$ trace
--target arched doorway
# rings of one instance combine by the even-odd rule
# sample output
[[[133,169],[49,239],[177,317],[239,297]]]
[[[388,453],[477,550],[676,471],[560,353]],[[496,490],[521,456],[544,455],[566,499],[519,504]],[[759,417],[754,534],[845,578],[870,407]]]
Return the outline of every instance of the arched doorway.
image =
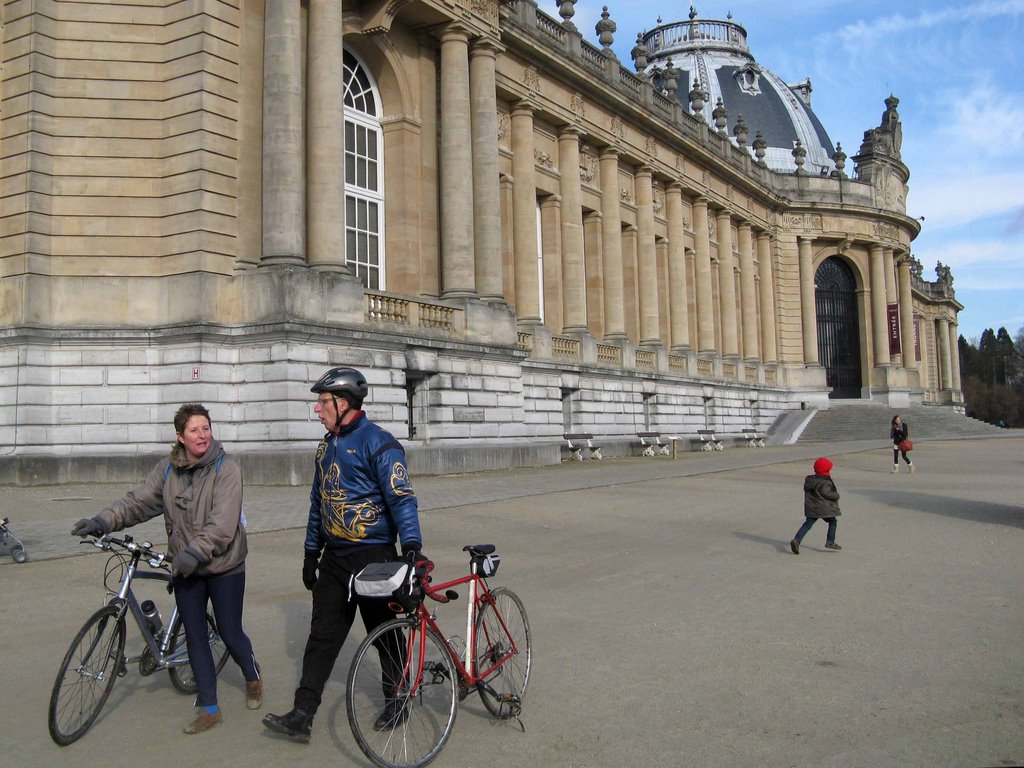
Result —
[[[838,257],[831,257],[822,262],[815,274],[815,300],[817,323],[819,360],[826,372],[826,384],[832,388],[829,398],[860,398],[862,384],[856,280],[850,267]]]

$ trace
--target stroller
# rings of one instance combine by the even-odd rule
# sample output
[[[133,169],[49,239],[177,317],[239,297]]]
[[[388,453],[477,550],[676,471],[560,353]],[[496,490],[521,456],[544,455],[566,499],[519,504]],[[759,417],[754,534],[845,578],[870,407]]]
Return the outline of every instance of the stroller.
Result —
[[[6,548],[15,562],[22,563],[26,561],[27,557],[24,546],[20,540],[11,533],[8,527],[9,518],[5,517],[0,520],[0,548]]]

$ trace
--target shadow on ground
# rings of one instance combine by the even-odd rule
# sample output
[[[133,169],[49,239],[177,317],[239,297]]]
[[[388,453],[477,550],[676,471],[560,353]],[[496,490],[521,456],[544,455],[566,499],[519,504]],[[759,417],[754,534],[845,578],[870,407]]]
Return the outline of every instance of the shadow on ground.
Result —
[[[970,500],[946,496],[916,492],[873,489],[860,489],[859,493],[882,504],[946,516],[969,521],[1024,528],[1024,506]]]

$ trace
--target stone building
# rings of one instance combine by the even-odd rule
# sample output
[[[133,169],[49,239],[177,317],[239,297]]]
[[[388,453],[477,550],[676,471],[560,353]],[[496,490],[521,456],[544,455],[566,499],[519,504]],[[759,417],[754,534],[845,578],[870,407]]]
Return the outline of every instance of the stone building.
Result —
[[[560,21],[529,0],[194,0],[186,2],[3,0],[0,97],[0,432],[6,479],[119,478],[145,465],[171,441],[170,418],[180,402],[203,401],[213,412],[217,435],[266,479],[306,478],[310,443],[320,435],[308,386],[328,365],[359,366],[373,384],[366,410],[408,444],[414,469],[444,471],[558,461],[562,432],[583,430],[626,445],[643,429],[685,435],[707,425],[725,434],[751,426],[764,431],[786,410],[827,405],[830,398],[868,398],[891,404],[960,404],[955,299],[948,267],[929,283],[910,249],[920,224],[905,211],[909,169],[901,162],[901,129],[895,96],[850,162],[810,110],[810,81],[788,84],[754,60],[741,24],[697,18],[664,24],[639,37],[628,66],[611,51],[616,25],[607,7],[593,34],[575,28],[575,0],[555,3]]]

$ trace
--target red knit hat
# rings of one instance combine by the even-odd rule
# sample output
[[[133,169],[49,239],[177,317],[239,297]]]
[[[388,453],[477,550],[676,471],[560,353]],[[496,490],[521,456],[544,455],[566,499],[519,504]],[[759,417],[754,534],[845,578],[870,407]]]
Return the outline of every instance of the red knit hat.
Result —
[[[832,468],[833,468],[833,464],[828,458],[820,457],[814,462],[814,473],[822,475],[829,475]]]

